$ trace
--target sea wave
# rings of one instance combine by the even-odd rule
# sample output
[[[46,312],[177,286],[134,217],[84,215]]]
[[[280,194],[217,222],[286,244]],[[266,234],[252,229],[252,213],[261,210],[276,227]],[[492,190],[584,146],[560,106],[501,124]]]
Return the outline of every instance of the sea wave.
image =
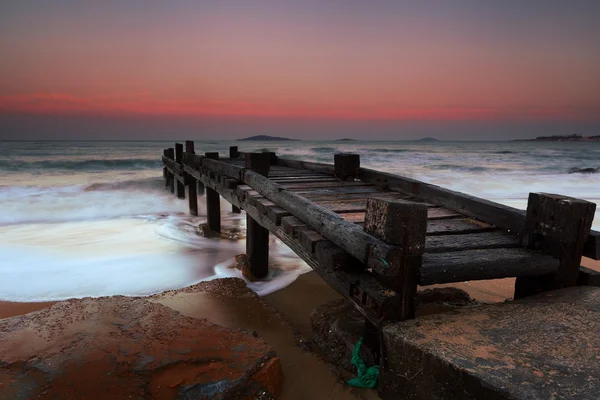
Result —
[[[44,160],[34,161],[12,160],[0,160],[0,170],[14,172],[38,170],[39,172],[50,171],[64,170],[71,171],[86,171],[91,172],[95,171],[118,170],[156,169],[162,166],[160,159],[151,159],[137,158],[135,159],[98,159],[76,160]]]

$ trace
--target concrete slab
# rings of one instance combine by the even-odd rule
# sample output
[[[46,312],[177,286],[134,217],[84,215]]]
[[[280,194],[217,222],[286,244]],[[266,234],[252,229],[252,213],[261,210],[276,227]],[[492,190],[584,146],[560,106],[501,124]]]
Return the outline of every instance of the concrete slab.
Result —
[[[547,293],[518,301],[458,309],[454,312],[427,316],[418,319],[390,325],[383,329],[384,346],[388,354],[387,365],[380,377],[379,394],[382,399],[563,399],[600,399],[600,288],[588,287],[575,287]]]

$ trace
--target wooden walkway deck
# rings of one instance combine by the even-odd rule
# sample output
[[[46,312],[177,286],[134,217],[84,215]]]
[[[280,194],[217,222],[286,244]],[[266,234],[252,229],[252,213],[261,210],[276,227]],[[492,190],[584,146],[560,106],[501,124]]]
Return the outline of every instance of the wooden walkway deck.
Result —
[[[274,153],[240,153],[236,147],[229,148],[229,158],[220,158],[218,153],[195,154],[193,142],[188,141],[184,152],[182,143],[164,151],[163,162],[166,185],[181,198],[188,196],[191,213],[197,215],[197,193],[206,193],[208,224],[213,231],[220,231],[220,196],[232,203],[234,211],[245,210],[248,219],[247,252],[251,270],[260,279],[268,272],[268,235],[273,233],[306,261],[328,284],[354,303],[370,323],[378,327],[385,323],[414,317],[416,286],[473,280],[517,277],[515,297],[523,297],[543,291],[579,284],[599,285],[600,280],[597,274],[580,266],[581,255],[600,260],[600,233],[590,230],[595,210],[595,203],[558,195],[530,193],[527,212],[400,176],[362,168],[358,154],[336,154],[331,165],[277,157]]]

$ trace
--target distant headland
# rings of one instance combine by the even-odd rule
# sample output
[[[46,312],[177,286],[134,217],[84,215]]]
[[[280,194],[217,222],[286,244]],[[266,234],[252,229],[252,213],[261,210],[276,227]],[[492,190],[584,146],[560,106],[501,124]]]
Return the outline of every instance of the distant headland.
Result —
[[[416,140],[418,142],[438,142],[441,140],[431,137],[426,137]]]
[[[257,136],[252,136],[247,138],[239,139],[237,140],[240,141],[298,141],[298,139],[294,139],[281,137],[265,135],[255,135]]]
[[[339,142],[356,142],[359,140],[347,138],[340,138],[342,139],[337,139],[334,141]]]
[[[514,141],[545,141],[568,142],[600,142],[600,135],[590,136],[586,136],[574,134],[570,135],[565,135],[543,136],[537,137],[534,139],[518,139]]]

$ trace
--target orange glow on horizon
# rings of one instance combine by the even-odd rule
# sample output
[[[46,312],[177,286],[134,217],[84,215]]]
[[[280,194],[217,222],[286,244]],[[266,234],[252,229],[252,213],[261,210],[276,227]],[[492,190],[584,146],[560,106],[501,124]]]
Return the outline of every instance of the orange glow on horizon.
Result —
[[[579,121],[592,119],[599,115],[599,109],[577,110],[567,107],[538,107],[516,108],[486,107],[412,107],[376,106],[364,104],[308,106],[304,105],[255,103],[234,101],[178,100],[158,100],[145,93],[133,94],[129,96],[102,96],[91,98],[79,97],[62,93],[35,93],[9,96],[0,95],[0,112],[7,113],[56,115],[134,116],[181,117],[246,117],[269,118],[326,119],[355,120],[421,120],[425,121],[498,120],[526,120],[530,119]]]

